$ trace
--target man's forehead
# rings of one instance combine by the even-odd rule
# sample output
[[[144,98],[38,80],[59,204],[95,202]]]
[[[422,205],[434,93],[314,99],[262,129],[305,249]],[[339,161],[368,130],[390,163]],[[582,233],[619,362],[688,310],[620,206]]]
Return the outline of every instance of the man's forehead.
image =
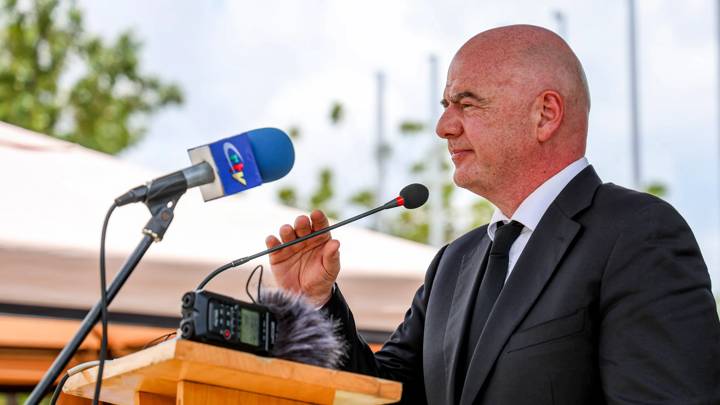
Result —
[[[454,76],[448,75],[443,94],[443,97],[447,99],[456,98],[463,93],[473,93],[478,92],[480,88],[484,87],[478,78],[466,76]]]
[[[489,72],[481,67],[479,65],[475,70],[469,67],[466,69],[450,69],[447,78],[444,91],[445,95],[449,97],[455,94],[466,92],[481,91],[479,90],[487,87],[496,81],[496,74]]]

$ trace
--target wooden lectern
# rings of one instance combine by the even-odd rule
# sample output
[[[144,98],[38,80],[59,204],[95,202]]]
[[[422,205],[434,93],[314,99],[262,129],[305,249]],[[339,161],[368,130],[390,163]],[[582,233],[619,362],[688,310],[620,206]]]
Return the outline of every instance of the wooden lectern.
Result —
[[[267,358],[223,348],[180,339],[162,343],[144,350],[105,363],[100,401],[116,404],[180,404],[184,405],[203,404],[379,404],[397,402],[401,395],[401,384],[397,382],[272,358]],[[67,380],[63,390],[67,394],[88,398],[92,398],[97,374],[97,366],[74,375]]]

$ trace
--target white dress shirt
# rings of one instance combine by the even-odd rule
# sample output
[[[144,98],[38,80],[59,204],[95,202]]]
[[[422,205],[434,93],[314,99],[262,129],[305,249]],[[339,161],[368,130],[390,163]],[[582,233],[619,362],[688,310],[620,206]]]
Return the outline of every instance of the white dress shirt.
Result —
[[[588,159],[583,157],[569,165],[534,190],[519,206],[510,219],[498,209],[495,208],[487,230],[490,239],[494,241],[495,232],[499,221],[506,223],[512,220],[522,223],[524,227],[521,233],[510,248],[508,270],[506,281],[518,259],[545,212],[550,205],[573,178],[589,165]]]

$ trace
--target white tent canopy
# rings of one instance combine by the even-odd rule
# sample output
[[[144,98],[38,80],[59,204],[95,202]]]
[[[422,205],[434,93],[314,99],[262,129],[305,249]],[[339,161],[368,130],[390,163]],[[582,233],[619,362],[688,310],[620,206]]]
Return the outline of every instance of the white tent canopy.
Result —
[[[88,308],[98,300],[98,252],[102,220],[113,199],[127,190],[161,174],[132,165],[113,157],[0,122],[0,165],[3,175],[3,197],[0,203],[0,302],[70,308]],[[179,300],[184,292],[192,289],[213,269],[231,260],[263,250],[265,236],[276,232],[280,224],[292,222],[301,212],[263,200],[253,190],[204,204],[197,190],[191,190],[179,201],[174,221],[162,242],[153,245],[111,307],[113,311],[170,316],[179,316]],[[357,227],[349,226],[334,231],[334,237],[341,241],[342,270],[339,284],[354,311],[360,329],[393,331],[409,304],[412,296],[422,282],[425,270],[434,253],[433,248]],[[140,231],[151,216],[143,204],[118,208],[110,221],[107,243],[110,278],[140,240]],[[242,298],[248,270],[258,264],[268,265],[265,257],[222,275],[208,285],[207,289]],[[268,270],[264,279],[272,279]]]

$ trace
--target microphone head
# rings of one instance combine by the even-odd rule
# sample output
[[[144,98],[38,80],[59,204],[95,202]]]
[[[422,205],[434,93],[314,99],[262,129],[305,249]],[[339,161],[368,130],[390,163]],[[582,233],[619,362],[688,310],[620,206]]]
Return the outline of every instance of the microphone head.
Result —
[[[249,131],[187,150],[194,167],[206,161],[212,168],[215,179],[211,182],[205,182],[205,178],[201,178],[199,182],[201,192],[205,201],[237,193],[284,177],[293,167],[295,155],[292,143],[288,135],[276,128],[263,128]]]
[[[252,130],[245,133],[250,143],[261,178],[264,183],[275,181],[287,175],[293,166],[295,157],[292,143],[288,135],[284,132],[276,128],[259,128],[261,129]]]
[[[344,360],[347,347],[339,333],[340,326],[337,320],[332,320],[319,311],[302,296],[278,289],[279,290],[263,290],[260,296],[260,303],[268,308],[275,317],[277,322],[277,335],[273,348],[269,351],[273,357],[329,368],[339,368]]]
[[[403,206],[408,209],[413,209],[417,208],[421,206],[428,200],[429,194],[427,187],[421,184],[417,183],[413,183],[403,188],[400,192],[400,197],[402,197],[403,202]]]

